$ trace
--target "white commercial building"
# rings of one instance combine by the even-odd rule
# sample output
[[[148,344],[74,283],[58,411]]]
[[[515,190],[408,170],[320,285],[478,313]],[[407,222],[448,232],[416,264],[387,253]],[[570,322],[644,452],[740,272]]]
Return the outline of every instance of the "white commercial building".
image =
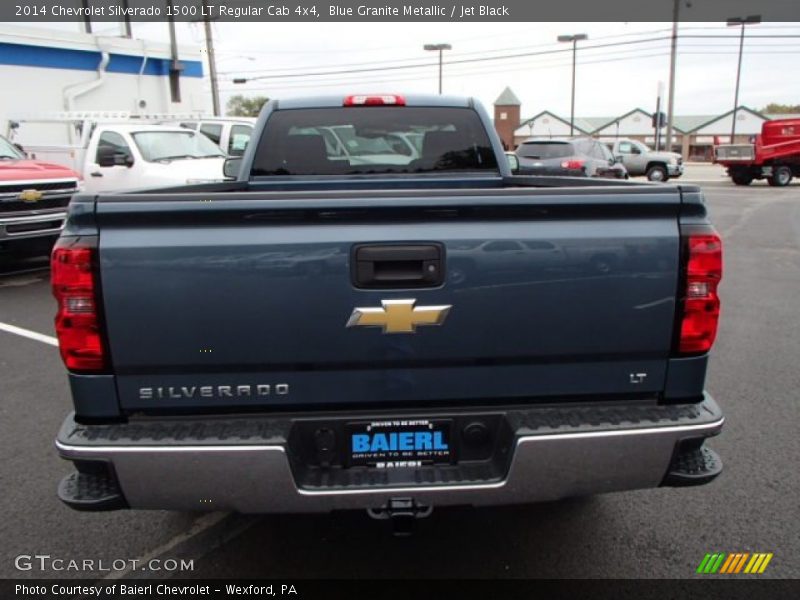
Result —
[[[712,161],[714,145],[730,143],[733,120],[733,110],[717,115],[675,115],[671,149],[683,155],[684,159],[694,161]],[[521,102],[507,87],[495,103],[495,126],[501,136],[510,131],[508,146],[513,149],[529,137],[553,138],[570,136],[570,118],[546,109],[530,118],[519,118],[512,127],[501,115],[508,115],[513,108],[515,117],[519,115]],[[638,107],[618,116],[598,117],[575,117],[572,127],[573,135],[593,137],[602,141],[611,141],[622,137],[636,139],[653,147],[655,142],[652,113]],[[760,131],[764,122],[775,119],[800,118],[798,114],[764,114],[745,106],[739,106],[736,111],[736,143],[750,143]],[[662,146],[667,146],[666,140],[660,140]],[[662,129],[661,135],[665,135],[666,131]]]
[[[208,113],[210,98],[204,85],[202,54],[199,46],[176,46],[178,70],[174,62],[165,23],[163,41],[147,41],[118,36],[110,36],[35,28],[26,28],[4,24],[0,28],[0,123],[0,133],[7,133],[9,119],[63,111],[126,111],[132,113]],[[52,135],[52,127],[48,132],[41,135]]]

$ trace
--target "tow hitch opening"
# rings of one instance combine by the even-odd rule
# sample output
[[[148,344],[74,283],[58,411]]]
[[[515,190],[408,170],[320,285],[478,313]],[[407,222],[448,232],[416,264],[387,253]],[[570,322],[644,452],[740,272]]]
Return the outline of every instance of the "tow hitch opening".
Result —
[[[428,517],[433,513],[433,506],[423,505],[419,504],[412,498],[392,498],[385,504],[378,508],[367,508],[367,514],[372,518],[378,520],[389,520],[391,525],[394,536],[410,536],[413,532],[414,524],[417,519]]]

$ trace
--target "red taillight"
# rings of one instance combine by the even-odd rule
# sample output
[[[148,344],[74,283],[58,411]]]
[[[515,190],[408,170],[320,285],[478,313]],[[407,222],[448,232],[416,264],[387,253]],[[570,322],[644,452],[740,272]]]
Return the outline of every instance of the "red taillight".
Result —
[[[343,106],[380,106],[384,105],[405,106],[405,97],[398,95],[387,95],[351,95],[344,98]]]
[[[565,169],[576,170],[582,169],[585,165],[585,161],[580,159],[568,159],[570,160],[565,160],[561,162],[561,167]]]
[[[99,326],[96,277],[93,268],[93,260],[96,249],[82,244],[78,240],[66,238],[58,241],[51,256],[51,281],[53,293],[57,301],[58,307],[55,324],[62,359],[69,370],[85,372],[95,372],[104,370],[107,365],[106,354]]]
[[[720,304],[717,288],[722,276],[723,265],[722,260],[722,243],[718,234],[710,227],[702,232],[690,233],[685,237],[686,273],[684,295],[680,326],[679,352],[683,354],[695,354],[708,352],[714,343],[718,327]]]

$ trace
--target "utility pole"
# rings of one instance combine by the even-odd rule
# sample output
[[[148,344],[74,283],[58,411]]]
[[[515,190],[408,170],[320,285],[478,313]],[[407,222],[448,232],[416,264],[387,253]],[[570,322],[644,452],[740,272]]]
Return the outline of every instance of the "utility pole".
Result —
[[[588,39],[588,34],[575,34],[573,35],[559,35],[557,39],[560,42],[571,42],[573,46],[572,74],[571,99],[570,126],[570,136],[574,136],[574,119],[575,97],[576,71],[577,42]]]
[[[424,50],[429,51],[438,51],[439,55],[438,87],[438,92],[440,96],[442,93],[442,82],[443,60],[443,50],[452,50],[452,45],[444,43],[440,43],[438,44],[424,44]]]
[[[655,151],[661,151],[661,129],[663,125],[661,118],[661,107],[663,92],[663,82],[659,81],[657,88],[657,96],[656,111],[654,120],[655,132],[654,139],[655,137]],[[666,148],[669,152],[669,141]]]
[[[726,21],[728,26],[740,26],[741,28],[739,51],[737,71],[734,104],[732,116],[732,122],[730,143],[733,144],[735,143],[734,139],[736,127],[736,123],[741,70],[743,53],[743,46],[745,34],[745,27],[749,24],[757,24],[761,22],[761,15],[751,15],[746,17],[740,17],[730,18]]]
[[[128,38],[132,38],[132,34],[131,21],[127,11],[128,11],[129,5],[128,0],[121,0],[122,7],[125,11],[123,26],[124,36]]]
[[[92,29],[91,18],[89,15],[89,4],[88,0],[81,0],[81,5],[83,9],[83,13],[84,15],[83,19],[84,23],[84,29],[85,33],[90,34],[92,33]]]
[[[168,20],[170,43],[171,62],[170,63],[169,75],[171,102],[176,103],[181,103],[180,82],[180,74],[184,67],[179,60],[179,54],[178,50],[174,16],[168,16]],[[167,0],[167,5],[171,11],[173,5],[172,0]]]
[[[213,112],[214,116],[220,116],[220,107],[218,81],[211,23],[207,4],[207,0],[203,0],[202,4],[203,8],[203,19],[205,31],[207,55],[209,66],[209,71],[211,87]]]
[[[683,0],[674,0],[673,11],[673,21],[671,43],[670,71],[669,80],[668,107],[666,138],[667,151],[671,151],[672,144],[674,120],[675,73],[676,67],[678,32],[678,27],[680,3]]]

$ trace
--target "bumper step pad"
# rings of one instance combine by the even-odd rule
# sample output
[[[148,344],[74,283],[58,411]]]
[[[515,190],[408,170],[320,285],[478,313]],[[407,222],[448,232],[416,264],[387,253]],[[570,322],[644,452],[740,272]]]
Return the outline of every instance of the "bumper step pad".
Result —
[[[117,482],[110,475],[103,473],[99,474],[74,472],[63,478],[58,487],[58,498],[72,509],[84,511],[106,511],[127,508],[127,503]]]
[[[400,503],[390,506],[389,501],[409,499],[421,506],[524,504],[606,492],[706,483],[719,473],[722,463],[710,450],[701,450],[706,439],[719,433],[725,422],[721,411],[710,395],[699,402],[681,405],[658,405],[653,400],[563,404],[418,409],[335,412],[305,411],[296,413],[176,416],[137,416],[124,423],[81,424],[70,414],[55,440],[59,456],[74,463],[79,473],[63,481],[59,494],[64,502],[76,509],[95,510],[128,506],[139,509],[201,510],[231,510],[243,513],[298,513],[385,507],[397,514],[410,512]],[[384,469],[348,465],[347,441],[348,423],[392,419],[451,420],[458,462]],[[319,430],[341,430],[338,459],[324,458],[314,443]],[[492,435],[485,447],[466,435],[472,423],[485,423]]]
[[[712,450],[702,445],[701,447],[679,453],[673,460],[668,473],[662,485],[675,487],[701,485],[708,483],[720,474],[723,466],[720,457]]]

